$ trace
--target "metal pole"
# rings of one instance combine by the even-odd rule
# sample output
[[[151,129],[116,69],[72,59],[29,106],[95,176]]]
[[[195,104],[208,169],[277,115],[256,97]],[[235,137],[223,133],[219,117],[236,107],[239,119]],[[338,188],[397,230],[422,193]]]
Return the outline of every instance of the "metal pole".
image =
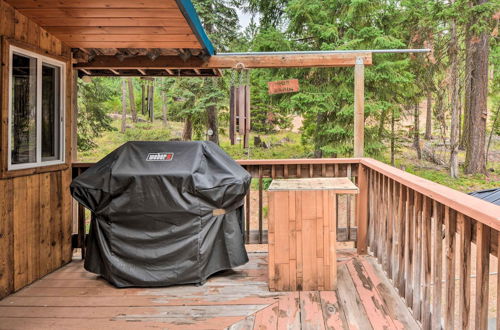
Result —
[[[364,157],[364,68],[363,57],[356,57],[355,67],[354,72],[354,157]]]
[[[371,50],[330,50],[308,51],[281,51],[271,52],[244,52],[222,53],[217,53],[217,56],[254,56],[277,55],[294,55],[317,54],[335,54],[370,53],[426,53],[432,51],[429,49],[375,49]]]

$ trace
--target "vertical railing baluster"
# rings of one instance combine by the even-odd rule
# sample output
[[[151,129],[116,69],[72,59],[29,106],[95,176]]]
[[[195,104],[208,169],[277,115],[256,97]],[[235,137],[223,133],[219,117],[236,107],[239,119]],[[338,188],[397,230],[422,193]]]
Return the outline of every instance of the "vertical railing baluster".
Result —
[[[263,242],[263,172],[262,165],[260,165],[259,168],[259,179],[258,183],[259,195],[259,208],[258,212],[259,220],[259,243],[262,244]]]
[[[400,237],[399,246],[399,251],[398,273],[396,283],[399,293],[401,297],[405,297],[405,291],[404,276],[406,272],[406,264],[405,260],[407,244],[408,235],[407,226],[406,208],[407,190],[405,185],[399,184],[398,216]]]
[[[388,177],[384,175],[382,175],[381,187],[382,191],[381,196],[382,222],[381,235],[382,257],[383,263],[382,263],[384,271],[388,274],[388,246],[387,242],[388,238],[388,229],[387,227],[388,223],[387,219],[388,215],[387,187]]]
[[[442,265],[443,261],[442,256],[442,250],[443,210],[443,205],[433,200],[433,235],[433,264],[434,268],[433,277],[432,319],[432,329],[441,329],[442,288]]]
[[[359,193],[357,197],[356,207],[357,225],[357,241],[356,246],[358,254],[367,254],[367,244],[368,210],[368,199],[369,194],[368,187],[369,186],[368,179],[369,181],[367,170],[363,165],[359,165],[358,169],[357,184],[358,182]]]
[[[491,243],[490,238],[490,228],[486,225],[476,221],[476,245],[477,249],[476,264],[476,289],[475,293],[476,297],[475,314],[475,329],[482,330],[486,330],[488,327],[488,311],[489,289],[489,263],[490,247]],[[500,274],[496,275],[500,277]]]
[[[395,284],[395,287],[397,287],[397,282],[399,271],[399,252],[401,236],[400,232],[399,214],[399,202],[400,194],[399,196],[400,189],[400,185],[394,180],[392,180],[392,225],[393,229],[392,250],[392,258],[391,262],[393,266],[391,270],[393,283]]]
[[[423,276],[423,286],[421,303],[422,315],[422,325],[423,329],[431,329],[431,257],[431,252],[434,247],[432,246],[431,233],[431,226],[432,204],[431,200],[427,197],[423,195],[422,220],[422,254]]]
[[[445,316],[444,329],[454,329],[455,303],[455,282],[456,238],[456,231],[457,223],[456,212],[452,211],[448,206],[445,206],[444,214],[445,222],[445,244],[446,252],[445,272],[446,284],[445,293],[446,291],[445,300]]]
[[[415,216],[414,245],[414,270],[413,279],[414,283],[413,300],[413,307],[414,315],[417,320],[421,320],[421,293],[422,289],[421,284],[422,258],[422,219],[421,215],[422,205],[422,195],[419,193],[415,193],[415,205],[414,212]]]
[[[387,224],[386,235],[386,261],[387,265],[386,268],[387,274],[390,279],[393,279],[392,267],[393,267],[392,261],[393,259],[393,236],[394,232],[393,223],[393,190],[392,179],[387,178],[386,189],[386,207],[387,213],[386,220]]]
[[[460,248],[459,252],[460,268],[460,277],[459,300],[460,329],[469,329],[470,324],[469,320],[470,320],[470,291],[471,259],[471,222],[469,218],[458,212],[458,221],[460,237]]]
[[[413,241],[414,237],[413,233],[415,229],[415,219],[413,215],[414,201],[414,193],[413,189],[409,188],[406,191],[406,199],[407,203],[406,210],[406,218],[407,220],[406,225],[407,229],[405,233],[406,238],[405,255],[405,296],[406,304],[409,308],[413,308]]]
[[[347,236],[347,240],[350,241],[351,239],[351,195],[349,194],[345,196],[346,204],[346,222]],[[351,173],[351,164],[349,164],[347,168],[347,177],[351,180],[352,180]]]

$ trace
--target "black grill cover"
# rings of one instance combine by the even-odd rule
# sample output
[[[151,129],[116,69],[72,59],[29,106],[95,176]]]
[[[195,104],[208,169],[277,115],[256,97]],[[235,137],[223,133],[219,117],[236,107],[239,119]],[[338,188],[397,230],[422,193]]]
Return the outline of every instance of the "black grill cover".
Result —
[[[244,264],[249,260],[244,245],[244,215],[242,204],[252,177],[213,142],[127,142],[73,180],[71,187],[73,197],[94,213],[87,242],[87,255],[84,266],[88,271],[99,274],[117,287],[138,286],[165,286],[177,284],[202,283],[212,274]]]

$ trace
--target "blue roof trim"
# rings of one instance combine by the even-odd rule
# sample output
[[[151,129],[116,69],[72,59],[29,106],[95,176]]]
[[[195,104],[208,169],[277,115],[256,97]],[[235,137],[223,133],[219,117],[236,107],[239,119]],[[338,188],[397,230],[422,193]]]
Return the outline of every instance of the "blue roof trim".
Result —
[[[202,25],[198,15],[191,1],[189,0],[176,0],[178,6],[181,11],[185,17],[188,23],[191,27],[195,35],[197,36],[198,40],[202,46],[209,55],[214,55],[215,51],[213,45],[207,35]]]

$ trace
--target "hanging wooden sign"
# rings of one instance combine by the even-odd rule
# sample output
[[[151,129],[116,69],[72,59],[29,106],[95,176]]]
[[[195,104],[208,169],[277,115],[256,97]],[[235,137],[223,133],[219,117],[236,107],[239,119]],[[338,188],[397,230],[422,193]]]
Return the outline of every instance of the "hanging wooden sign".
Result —
[[[269,95],[286,93],[298,92],[299,90],[299,83],[298,79],[290,79],[288,80],[273,81],[269,82],[268,81]]]

